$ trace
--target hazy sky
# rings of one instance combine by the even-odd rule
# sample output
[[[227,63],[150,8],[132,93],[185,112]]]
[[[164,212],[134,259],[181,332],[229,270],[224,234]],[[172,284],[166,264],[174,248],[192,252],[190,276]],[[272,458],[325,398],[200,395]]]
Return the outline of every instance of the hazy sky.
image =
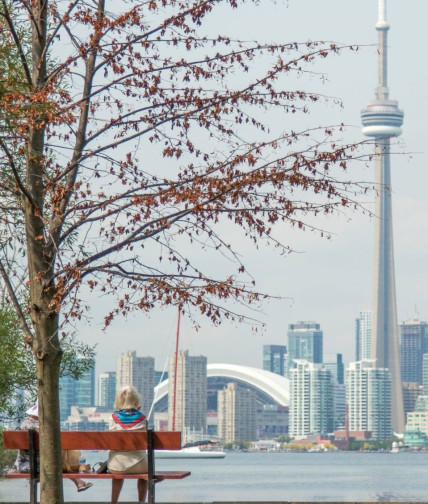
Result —
[[[346,363],[354,359],[354,321],[361,306],[371,303],[372,292],[373,220],[366,216],[352,213],[345,217],[329,219],[322,224],[335,234],[330,241],[308,232],[294,232],[284,228],[285,237],[298,252],[284,258],[267,249],[245,251],[245,259],[257,281],[257,288],[290,298],[282,301],[268,302],[257,317],[267,323],[266,330],[253,335],[249,326],[231,326],[226,323],[215,329],[206,321],[197,333],[184,318],[181,327],[181,346],[194,354],[207,355],[209,363],[224,362],[261,367],[263,344],[285,344],[288,324],[303,320],[312,320],[320,323],[324,334],[324,361],[334,359],[333,353],[342,352]],[[421,320],[428,320],[428,209],[427,130],[424,116],[428,111],[428,72],[425,27],[428,16],[428,2],[421,0],[406,2],[388,0],[389,42],[389,77],[390,97],[397,100],[405,113],[403,134],[395,144],[392,165],[393,208],[397,296],[399,321],[414,317],[416,306]],[[377,18],[377,0],[292,0],[274,3],[264,0],[259,7],[245,7],[231,16],[220,12],[209,19],[214,31],[218,25],[222,30],[247,39],[279,40],[286,42],[313,40],[326,40],[361,46],[357,53],[343,52],[340,56],[326,59],[324,68],[329,80],[322,86],[319,79],[311,78],[305,87],[343,99],[344,108],[328,105],[320,107],[306,119],[313,125],[346,123],[348,136],[356,141],[361,140],[360,111],[368,100],[373,99],[377,76],[376,32],[374,28]],[[103,334],[96,318],[90,326],[85,322],[77,331],[88,343],[97,343],[97,372],[115,370],[115,358],[125,350],[136,349],[139,356],[155,356],[157,369],[162,369],[174,346],[176,311],[172,309],[155,311],[151,315],[137,314],[126,320],[118,320]],[[355,165],[356,179],[374,180],[374,170]],[[94,299],[94,316],[103,304]],[[287,116],[284,116],[284,130],[287,126]]]

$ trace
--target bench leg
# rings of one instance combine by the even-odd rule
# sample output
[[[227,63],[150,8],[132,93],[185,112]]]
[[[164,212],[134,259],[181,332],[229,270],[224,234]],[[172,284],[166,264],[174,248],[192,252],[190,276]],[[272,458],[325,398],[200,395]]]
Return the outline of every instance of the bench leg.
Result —
[[[154,485],[155,483],[154,479],[155,467],[154,455],[153,444],[153,430],[149,429],[147,431],[147,444],[148,466],[148,504],[155,504],[155,489]]]
[[[37,480],[35,479],[30,479],[30,504],[36,504],[37,502]]]
[[[148,504],[155,504],[155,487],[154,483],[155,483],[153,478],[150,478],[147,483],[148,483]]]
[[[30,504],[36,504],[37,500],[37,481],[36,476],[37,472],[37,462],[36,439],[36,433],[35,429],[28,429],[29,444],[29,448],[30,470]]]

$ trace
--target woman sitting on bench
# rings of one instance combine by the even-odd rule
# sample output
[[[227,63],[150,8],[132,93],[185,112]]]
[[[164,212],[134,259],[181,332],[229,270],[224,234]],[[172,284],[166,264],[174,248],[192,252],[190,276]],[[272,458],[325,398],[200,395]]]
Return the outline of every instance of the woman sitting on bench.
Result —
[[[110,421],[110,430],[113,431],[147,430],[147,421],[145,415],[139,411],[141,407],[140,399],[136,388],[132,386],[125,386],[120,389],[116,397],[114,405],[115,410]],[[148,472],[148,465],[147,452],[143,450],[134,450],[130,451],[109,451],[108,468],[110,473],[115,474],[136,474]],[[123,484],[123,479],[112,479],[112,504],[117,504]],[[139,504],[144,503],[146,497],[147,487],[147,481],[142,479],[137,479],[137,485]]]
[[[22,422],[20,426],[20,430],[39,429],[38,408],[38,402],[26,411],[27,417]],[[18,454],[14,464],[14,471],[21,473],[30,473],[30,459],[28,450],[18,450]],[[73,480],[78,492],[84,491],[93,486],[93,484],[80,479]],[[76,472],[69,467],[64,467],[64,460],[68,460],[67,454],[64,450],[62,454],[63,462],[63,468],[64,472]],[[39,473],[39,460],[37,456],[36,465],[37,463],[36,472]]]

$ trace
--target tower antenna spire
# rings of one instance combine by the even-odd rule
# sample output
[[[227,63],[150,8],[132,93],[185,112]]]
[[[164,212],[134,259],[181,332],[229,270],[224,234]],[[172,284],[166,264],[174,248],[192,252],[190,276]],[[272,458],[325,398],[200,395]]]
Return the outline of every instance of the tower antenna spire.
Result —
[[[387,34],[390,27],[386,20],[386,0],[378,0],[378,20],[376,24],[376,29],[378,32],[378,85],[376,91],[376,99],[381,100],[388,99],[389,91],[387,81],[387,51],[388,47],[387,40]]]
[[[386,19],[386,0],[378,0],[378,20],[376,24],[376,30],[378,34],[378,81],[374,101],[368,102],[366,108],[361,111],[363,134],[375,139],[375,161],[377,194],[376,204],[373,298],[371,357],[376,360],[376,366],[380,368],[388,368],[391,375],[391,415],[392,427],[396,433],[404,433],[404,417],[399,352],[393,244],[390,160],[390,137],[400,136],[404,113],[398,108],[398,102],[389,99],[389,93],[387,77],[387,35],[390,27]]]
[[[378,25],[381,24],[385,24],[386,22],[386,0],[379,0],[378,7]]]

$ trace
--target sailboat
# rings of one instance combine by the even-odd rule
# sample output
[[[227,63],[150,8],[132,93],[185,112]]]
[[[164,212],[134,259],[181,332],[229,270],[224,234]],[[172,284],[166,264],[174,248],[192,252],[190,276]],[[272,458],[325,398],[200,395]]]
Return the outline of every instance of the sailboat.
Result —
[[[202,459],[224,458],[227,454],[219,448],[221,444],[207,439],[206,440],[196,441],[183,445],[181,450],[159,450],[155,457],[164,459],[169,458],[195,458]],[[173,403],[172,426],[172,430],[175,431],[176,427],[175,417],[176,413],[176,402],[177,380],[177,367],[179,343],[180,319],[180,310],[178,310],[178,315],[176,337],[174,371],[174,390]]]
[[[156,452],[156,459],[163,458],[161,459],[174,458],[189,458],[206,459],[223,458],[227,455],[225,452],[219,449],[212,448],[213,442],[209,440],[199,442],[184,444],[181,450],[160,450]]]

